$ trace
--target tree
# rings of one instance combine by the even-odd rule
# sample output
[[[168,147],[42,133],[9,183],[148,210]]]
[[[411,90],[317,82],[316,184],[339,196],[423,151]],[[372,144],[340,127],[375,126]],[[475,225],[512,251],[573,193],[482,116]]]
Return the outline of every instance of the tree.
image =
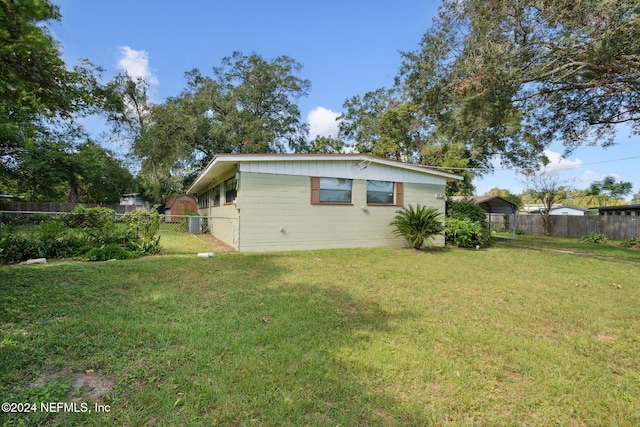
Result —
[[[117,159],[114,154],[90,140],[77,144],[70,143],[65,140],[49,138],[27,143],[17,157],[22,168],[15,174],[16,178],[10,191],[14,194],[21,195],[30,200],[78,202],[102,204],[118,204],[121,195],[133,190],[135,186],[134,179],[121,160]]]
[[[462,174],[465,178],[463,182],[447,183],[447,189],[450,194],[466,193],[471,194],[473,176],[469,168],[481,166],[481,161],[474,157],[464,144],[456,143],[439,135],[418,110],[416,104],[401,99],[402,95],[397,89],[390,90],[382,88],[365,94],[363,97],[355,96],[343,103],[346,110],[340,117],[340,136],[345,139],[354,141],[354,147],[356,151],[405,162],[420,164],[441,168],[445,171]]]
[[[110,126],[114,137],[123,140],[130,148],[138,138],[142,138],[146,132],[147,120],[151,107],[148,95],[148,83],[142,78],[134,79],[126,73],[115,76],[113,80],[103,86],[97,88],[96,97],[99,103],[99,112],[103,115]]]
[[[247,56],[235,51],[232,56],[223,58],[221,66],[213,68],[213,77],[203,76],[197,68],[187,73],[188,87],[175,101],[196,121],[193,148],[197,153],[195,157],[207,161],[218,153],[259,153],[282,152],[286,149],[304,151],[308,132],[307,125],[301,122],[299,109],[295,101],[308,94],[310,82],[297,76],[301,69],[301,65],[288,56],[281,56],[269,61],[256,54]]]
[[[606,176],[603,180],[597,183],[599,185],[603,192],[607,193],[609,197],[615,199],[619,199],[630,194],[631,194],[633,186],[632,182],[627,182],[623,181],[617,182],[614,176]]]
[[[330,137],[322,136],[318,136],[315,140],[311,141],[307,149],[302,151],[314,154],[337,154],[342,153],[346,146],[344,141]]]
[[[541,202],[544,206],[541,212],[543,226],[547,234],[552,234],[553,228],[553,219],[550,211],[554,204],[565,197],[570,190],[570,182],[562,179],[557,171],[548,171],[542,172],[530,170],[525,170],[520,172],[525,176],[527,188],[525,194],[533,200]]]
[[[86,203],[101,204],[118,204],[122,195],[135,190],[136,183],[132,175],[123,162],[112,152],[102,147],[92,140],[87,140],[79,146],[74,154],[80,175],[80,182],[77,201]]]
[[[500,0],[445,0],[416,51],[404,53],[404,61],[398,81],[429,123],[450,140],[466,144],[471,151],[487,158],[494,154],[500,155],[505,162],[520,167],[545,160],[542,154],[545,145],[560,138],[568,151],[585,142],[612,144],[617,124],[628,123],[634,133],[640,133],[640,4],[635,0],[567,2],[543,2],[524,0],[508,2]]]
[[[638,191],[632,198],[631,203],[636,204],[640,204],[640,191]]]
[[[195,130],[194,120],[173,100],[168,100],[163,104],[158,104],[150,107],[142,131],[133,142],[132,153],[141,161],[141,168],[139,173],[140,181],[145,189],[145,196],[149,199],[164,204],[173,193],[183,191],[183,176],[188,173],[194,162],[193,144],[193,137]]]
[[[15,156],[27,144],[37,138],[46,138],[51,126],[56,126],[64,122],[69,123],[76,114],[89,111],[93,104],[93,90],[96,85],[95,68],[86,61],[84,65],[71,70],[67,70],[56,42],[44,26],[47,21],[61,19],[58,7],[53,5],[47,0],[34,1],[0,0],[0,172],[17,168]]]
[[[609,203],[622,200],[623,197],[630,194],[633,186],[631,182],[623,182],[625,181],[616,182],[615,176],[607,176],[601,181],[595,181],[586,189],[576,191],[572,196],[577,199],[577,203],[586,207],[605,206]]]

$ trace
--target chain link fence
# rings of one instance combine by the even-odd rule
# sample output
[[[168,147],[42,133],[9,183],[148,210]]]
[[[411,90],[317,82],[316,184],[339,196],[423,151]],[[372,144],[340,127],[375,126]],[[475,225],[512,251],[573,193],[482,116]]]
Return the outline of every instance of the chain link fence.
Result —
[[[207,216],[190,216],[172,215],[170,217],[165,215],[161,230],[173,232],[183,232],[193,234],[210,234],[225,244],[233,248],[237,249],[239,245],[239,220],[237,217],[217,216],[205,217]]]
[[[214,216],[214,217],[173,215],[169,216],[161,215],[161,222],[160,233],[185,233],[197,235],[201,234],[210,235],[219,240],[230,248],[236,249],[239,245],[239,218],[233,217]],[[35,226],[51,219],[57,218],[70,227],[77,223],[79,216],[85,214],[74,212],[19,211],[0,211],[0,223],[7,227],[27,230],[31,226]],[[121,218],[126,214],[114,213],[115,218]],[[3,232],[0,228],[0,238]]]

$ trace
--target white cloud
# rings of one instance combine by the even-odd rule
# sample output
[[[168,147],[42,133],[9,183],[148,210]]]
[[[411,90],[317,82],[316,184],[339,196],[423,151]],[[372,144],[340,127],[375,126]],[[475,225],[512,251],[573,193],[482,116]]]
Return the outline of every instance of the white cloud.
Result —
[[[611,174],[601,174],[590,170],[586,170],[578,179],[581,182],[585,182],[602,181],[606,176],[610,176],[614,177],[618,181],[622,181],[625,179],[621,175],[613,173]]]
[[[313,140],[320,136],[336,138],[338,134],[339,127],[339,123],[336,119],[341,114],[322,107],[316,107],[307,115],[307,121],[309,124],[309,135],[311,140]]]
[[[158,81],[157,76],[156,77],[149,66],[149,57],[147,52],[143,50],[135,50],[128,46],[118,46],[119,58],[117,63],[117,67],[125,72],[134,79],[141,78],[145,80],[150,85],[157,85]]]
[[[570,160],[566,159],[559,153],[548,150],[545,150],[544,153],[548,159],[549,162],[544,169],[544,172],[556,171],[557,170],[576,169],[581,167],[583,163],[580,159]]]

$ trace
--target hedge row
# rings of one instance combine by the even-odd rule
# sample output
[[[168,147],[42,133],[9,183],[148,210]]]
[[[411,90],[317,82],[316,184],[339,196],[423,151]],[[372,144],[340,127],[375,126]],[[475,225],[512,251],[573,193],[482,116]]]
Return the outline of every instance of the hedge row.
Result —
[[[160,215],[154,210],[137,210],[118,217],[113,210],[105,208],[88,208],[78,207],[70,214],[54,218],[38,218],[37,225],[18,226],[13,223],[2,224],[2,236],[0,240],[0,263],[15,263],[34,258],[70,258],[94,261],[134,258],[143,255],[156,253],[160,251],[158,231],[160,224]]]

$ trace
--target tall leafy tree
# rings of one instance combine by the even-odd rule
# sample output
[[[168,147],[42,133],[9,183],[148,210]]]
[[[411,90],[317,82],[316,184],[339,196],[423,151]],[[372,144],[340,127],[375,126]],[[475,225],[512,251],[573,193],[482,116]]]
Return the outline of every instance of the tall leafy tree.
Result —
[[[640,132],[640,4],[635,0],[616,0],[605,2],[595,0],[546,2],[534,0],[444,0],[432,25],[415,51],[406,53],[399,80],[426,119],[451,140],[466,144],[473,153],[486,158],[497,153],[505,162],[522,167],[537,161],[544,161],[542,150],[550,141],[561,139],[568,151],[586,142],[612,144],[617,124],[628,123],[634,133]]]
[[[616,181],[615,177],[611,176],[606,176],[603,180],[597,183],[608,196],[614,199],[619,199],[632,193],[633,185],[631,182],[623,181]]]
[[[71,135],[64,139],[43,138],[27,143],[18,156],[21,167],[15,175],[17,179],[13,181],[12,194],[21,195],[30,200],[78,202],[103,204],[117,204],[121,195],[135,189],[134,179],[121,160],[112,153],[90,140],[79,143],[70,143]]]
[[[442,168],[447,171],[462,174],[466,179],[461,183],[448,183],[448,193],[470,194],[472,187],[471,183],[473,176],[469,168],[482,166],[480,162],[473,155],[464,144],[458,143],[442,135],[429,122],[419,110],[417,104],[403,98],[400,88],[388,89],[383,88],[367,93],[363,96],[354,96],[344,103],[345,111],[340,117],[340,138],[353,141],[353,148],[357,151],[404,162],[421,164]]]
[[[308,94],[310,82],[298,76],[301,70],[301,65],[288,56],[280,56],[272,60],[267,60],[257,54],[247,55],[235,51],[230,57],[223,58],[221,66],[213,68],[213,76],[204,76],[199,70],[195,69],[187,73],[188,87],[176,101],[195,121],[194,147],[197,157],[206,161],[218,153],[257,153],[282,152],[286,149],[297,151],[306,151],[307,125],[302,122],[296,100]]]
[[[47,30],[45,25],[48,21],[60,19],[59,9],[47,0],[0,0],[0,172],[18,167],[14,155],[35,139],[45,137],[52,126],[68,123],[79,113],[89,111],[94,101],[93,91],[96,85],[95,69],[89,62],[72,70],[67,70],[57,43]]]
[[[148,111],[142,131],[133,142],[132,152],[141,162],[141,167],[139,173],[141,183],[145,189],[145,194],[148,199],[164,204],[173,193],[183,191],[183,176],[187,174],[194,163],[193,141],[195,129],[194,119],[190,116],[173,100],[169,100],[162,104],[152,105]]]

